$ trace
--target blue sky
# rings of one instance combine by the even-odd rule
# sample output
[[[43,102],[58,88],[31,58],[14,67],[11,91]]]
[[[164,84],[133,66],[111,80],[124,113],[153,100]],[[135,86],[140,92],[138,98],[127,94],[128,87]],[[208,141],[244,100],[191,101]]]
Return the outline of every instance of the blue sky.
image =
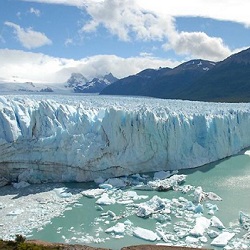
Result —
[[[0,0],[0,82],[26,81],[41,82],[65,82],[73,72],[81,73],[89,78],[111,72],[119,78],[135,73],[146,68],[173,67],[184,61],[196,58],[218,61],[222,60],[231,54],[248,47],[250,39],[250,19],[248,12],[250,5],[249,0],[223,0],[219,1],[211,0],[177,0],[173,1],[167,0]]]

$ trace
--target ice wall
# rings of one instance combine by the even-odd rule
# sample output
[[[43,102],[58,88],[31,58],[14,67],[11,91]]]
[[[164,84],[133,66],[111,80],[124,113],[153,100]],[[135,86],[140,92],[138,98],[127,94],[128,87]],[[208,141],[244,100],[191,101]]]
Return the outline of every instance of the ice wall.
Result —
[[[223,104],[138,98],[87,96],[51,96],[47,97],[41,96],[0,96],[0,175],[12,181],[28,181],[32,183],[67,181],[89,181],[101,176],[105,178],[134,173],[161,170],[170,170],[196,167],[234,154],[250,145],[250,104]]]

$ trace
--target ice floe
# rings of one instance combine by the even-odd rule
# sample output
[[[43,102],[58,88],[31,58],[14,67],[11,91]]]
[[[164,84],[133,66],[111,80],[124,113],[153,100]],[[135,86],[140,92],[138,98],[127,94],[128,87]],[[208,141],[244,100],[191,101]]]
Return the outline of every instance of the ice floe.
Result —
[[[223,232],[217,236],[211,243],[211,245],[221,247],[225,247],[228,243],[235,235],[234,233],[227,232]]]
[[[149,241],[155,241],[159,239],[158,235],[154,232],[150,230],[144,228],[138,227],[136,227],[133,232],[134,236],[135,236],[142,239]]]

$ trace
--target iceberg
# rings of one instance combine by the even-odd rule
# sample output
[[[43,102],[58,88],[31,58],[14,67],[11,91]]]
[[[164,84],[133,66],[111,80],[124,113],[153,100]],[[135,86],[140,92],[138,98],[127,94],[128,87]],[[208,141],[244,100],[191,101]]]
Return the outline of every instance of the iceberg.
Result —
[[[123,234],[125,231],[125,225],[122,223],[117,223],[116,225],[105,230],[106,234],[107,233]]]
[[[137,237],[148,241],[152,241],[152,242],[157,240],[159,239],[158,235],[154,232],[150,230],[139,227],[138,227],[134,229],[133,234],[133,235]]]
[[[196,223],[194,227],[190,232],[190,235],[197,237],[203,236],[206,230],[209,228],[210,224],[210,220],[202,216],[196,218]]]
[[[228,243],[235,235],[235,233],[225,232],[223,232],[217,236],[211,243],[211,245],[221,247],[225,247]]]
[[[100,176],[105,179],[137,173],[143,173],[152,171],[170,171],[187,168],[193,168],[237,153],[250,145],[250,104],[226,104],[194,102],[187,101],[124,97],[86,96],[52,95],[30,95],[24,96],[6,95],[0,97],[0,177],[6,178],[9,182],[24,181],[30,183],[55,182],[82,182],[97,180]]]
[[[220,220],[220,219],[215,216],[212,216],[211,219],[211,226],[214,227],[215,227],[219,229],[225,229],[225,227],[221,221]]]

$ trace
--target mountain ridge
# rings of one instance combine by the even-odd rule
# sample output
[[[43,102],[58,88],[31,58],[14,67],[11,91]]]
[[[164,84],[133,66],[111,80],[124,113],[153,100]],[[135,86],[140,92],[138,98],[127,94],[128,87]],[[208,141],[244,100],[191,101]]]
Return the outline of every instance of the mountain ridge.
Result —
[[[179,99],[197,101],[228,102],[250,102],[250,48],[248,48],[230,56],[221,62],[214,62],[200,59],[196,59],[185,62],[172,69],[170,69],[163,74],[158,75],[141,79],[135,76],[141,75],[148,70],[145,70],[133,76],[130,76],[119,80],[105,88],[100,94],[132,95],[153,97],[167,99]]]

